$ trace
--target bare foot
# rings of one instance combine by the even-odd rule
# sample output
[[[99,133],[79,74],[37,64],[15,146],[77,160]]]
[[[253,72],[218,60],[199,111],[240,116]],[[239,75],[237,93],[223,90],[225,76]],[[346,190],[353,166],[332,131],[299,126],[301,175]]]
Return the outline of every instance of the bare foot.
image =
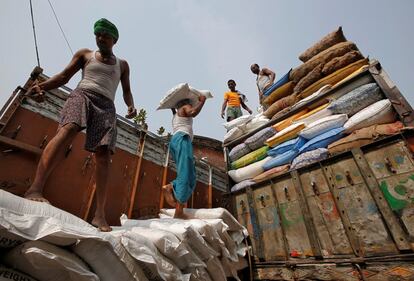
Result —
[[[49,204],[51,203],[45,198],[44,198],[42,194],[38,192],[32,192],[30,193],[25,193],[24,198],[29,200],[37,202],[41,202]]]
[[[181,219],[185,219],[183,220],[190,218],[184,213],[184,209],[185,205],[186,204],[178,203],[176,205],[174,216],[174,218]]]
[[[96,227],[102,232],[108,232],[112,231],[112,229],[108,224],[105,219],[105,218],[94,217],[94,218],[91,223],[92,225]]]
[[[176,202],[173,192],[173,188],[171,184],[169,184],[162,187],[164,197],[167,203],[171,206],[175,206]]]

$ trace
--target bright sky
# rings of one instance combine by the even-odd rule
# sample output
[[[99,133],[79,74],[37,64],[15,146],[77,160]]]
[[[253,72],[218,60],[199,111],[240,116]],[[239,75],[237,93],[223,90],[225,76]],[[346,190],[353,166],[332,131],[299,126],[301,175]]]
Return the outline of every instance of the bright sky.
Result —
[[[155,0],[150,1],[124,0],[120,1],[106,0],[78,0],[64,1],[50,0],[53,5],[73,51],[83,48],[96,49],[92,23],[103,16],[116,24],[121,36],[113,51],[116,55],[127,60],[131,69],[131,82],[136,108],[146,108],[148,115],[147,122],[151,131],[155,132],[161,125],[171,132],[171,111],[155,111],[159,101],[170,88],[181,82],[187,82],[195,88],[210,90],[215,97],[207,102],[203,110],[194,122],[194,133],[222,140],[225,131],[219,116],[228,79],[236,80],[238,89],[247,95],[249,107],[256,109],[258,105],[258,96],[255,84],[255,77],[250,71],[249,66],[254,63],[271,68],[276,72],[276,80],[293,67],[299,65],[298,55],[325,35],[341,25],[348,40],[354,41],[365,56],[378,59],[410,103],[414,105],[414,71],[414,38],[412,29],[414,25],[414,1],[408,0],[391,1],[383,0],[348,1],[326,0],[299,1],[291,0],[278,1],[250,0],[171,0],[167,1]],[[30,15],[29,1],[2,0],[0,12],[0,32],[2,36],[0,47],[1,70],[0,91],[0,105],[3,105],[16,86],[24,84],[36,63],[36,59]],[[35,21],[41,64],[45,74],[50,76],[62,70],[68,63],[72,56],[60,31],[47,0],[33,0]],[[126,109],[119,86],[115,103],[118,114],[125,115]],[[67,85],[75,88],[81,76],[77,75]]]

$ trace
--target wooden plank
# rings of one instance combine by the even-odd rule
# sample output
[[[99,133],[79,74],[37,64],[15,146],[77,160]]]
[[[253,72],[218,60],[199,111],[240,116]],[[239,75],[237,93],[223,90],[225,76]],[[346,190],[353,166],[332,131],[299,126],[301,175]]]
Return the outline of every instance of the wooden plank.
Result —
[[[304,258],[314,256],[304,220],[303,214],[301,210],[301,204],[297,193],[291,178],[283,178],[274,183],[273,188],[279,205],[281,217],[281,221],[285,234],[288,247],[288,255],[293,258]]]
[[[304,195],[303,189],[302,185],[300,181],[298,172],[295,170],[291,172],[293,184],[298,195],[298,200],[302,208],[302,212],[304,217],[304,223],[306,228],[313,254],[313,256],[321,258],[322,257],[321,248],[316,232],[315,224],[311,215],[308,203]]]
[[[252,227],[253,233],[252,237],[254,241],[254,245],[256,246],[256,250],[254,253],[256,257],[263,258],[264,256],[263,251],[262,244],[260,240],[261,235],[260,230],[259,222],[258,220],[256,207],[255,205],[253,192],[251,187],[246,187],[246,194],[249,211],[250,216],[250,220]]]
[[[384,219],[386,225],[390,231],[395,243],[399,250],[408,250],[412,249],[407,236],[404,232],[384,197],[387,198],[381,191],[380,187],[373,174],[366,159],[364,157],[363,153],[360,148],[356,148],[351,151],[358,166],[363,172],[362,174],[366,182],[371,195],[375,202],[381,214]],[[413,228],[413,232],[409,232],[413,237],[414,233],[414,216],[413,219],[409,219],[408,224],[404,224],[407,227]],[[414,209],[407,208],[406,211],[411,214],[414,210]],[[390,190],[385,186],[388,186],[387,183],[381,184],[387,189],[383,192]],[[409,204],[411,202],[407,202],[408,197],[403,199]],[[413,216],[404,216],[408,218]],[[393,187],[397,186],[391,184]]]
[[[339,193],[339,189],[335,185],[333,178],[333,175],[329,166],[325,166],[322,170],[324,173],[325,178],[329,184],[329,187],[338,210],[339,210],[339,214],[344,225],[346,234],[349,240],[353,250],[354,254],[358,256],[362,256],[360,241],[353,230],[350,220],[345,210],[346,210],[345,203],[340,200]]]
[[[312,216],[320,243],[323,256],[329,258],[340,255],[341,256],[353,256],[353,251],[345,231],[345,228],[343,224],[334,200],[324,176],[323,172],[318,166],[315,168],[310,169],[312,170],[301,171],[300,178],[309,207],[310,213]]]
[[[411,249],[414,248],[413,242],[414,240],[414,187],[414,171],[382,179],[379,182],[379,188],[382,192],[378,197],[385,198],[387,207],[390,208],[390,213],[393,213],[392,220],[387,216],[386,219],[390,219],[390,223],[393,228],[397,228],[400,232],[397,232],[396,237],[395,237],[397,245],[404,242],[410,241]]]
[[[12,147],[15,148],[22,150],[26,152],[40,156],[42,154],[43,150],[39,148],[29,144],[3,136],[0,136],[0,143],[2,143]]]
[[[360,251],[363,256],[367,256],[393,254],[398,252],[383,222],[379,211],[373,199],[353,158],[345,158],[330,165],[330,172],[332,176],[334,184],[338,192],[339,201],[343,201],[346,208],[344,210],[347,214],[353,230],[360,242]]]
[[[412,157],[412,155],[406,146],[404,141],[399,141],[399,142],[390,144],[383,147],[374,149],[364,153],[364,157],[370,168],[375,177],[375,178],[379,179],[404,173],[414,170],[414,163]]]
[[[260,230],[260,244],[261,242],[264,256],[263,257],[266,261],[279,260],[286,260],[286,253],[283,238],[283,233],[281,227],[280,218],[276,204],[274,200],[271,185],[267,185],[254,190],[253,193]]]

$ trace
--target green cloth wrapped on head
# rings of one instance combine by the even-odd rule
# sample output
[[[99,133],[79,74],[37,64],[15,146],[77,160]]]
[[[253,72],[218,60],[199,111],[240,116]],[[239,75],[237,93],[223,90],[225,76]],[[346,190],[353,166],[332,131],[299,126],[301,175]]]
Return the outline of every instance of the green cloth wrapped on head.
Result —
[[[118,40],[119,36],[118,30],[116,26],[108,20],[104,18],[102,18],[95,22],[94,27],[94,32],[95,36],[97,33],[106,33],[110,35],[116,40]]]

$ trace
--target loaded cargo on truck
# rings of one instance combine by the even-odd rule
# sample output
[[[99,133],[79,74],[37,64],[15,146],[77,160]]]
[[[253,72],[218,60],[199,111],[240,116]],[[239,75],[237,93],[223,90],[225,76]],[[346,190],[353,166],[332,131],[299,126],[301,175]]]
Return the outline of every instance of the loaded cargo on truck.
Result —
[[[153,134],[141,125],[117,116],[117,128],[118,134],[115,154],[111,156],[106,214],[113,231],[109,233],[100,232],[90,224],[95,207],[95,156],[83,149],[85,133],[78,134],[72,143],[66,147],[64,158],[46,183],[45,196],[52,205],[21,198],[32,183],[39,157],[48,141],[55,135],[58,125],[59,113],[71,89],[64,87],[46,92],[44,103],[37,103],[25,96],[26,90],[33,82],[48,79],[37,66],[23,87],[18,86],[0,112],[0,280],[36,280],[40,281],[71,280],[111,281],[116,280],[144,281],[149,280],[175,280],[226,281],[227,276],[237,278],[237,271],[247,266],[244,227],[223,207],[226,203],[221,197],[227,189],[221,141],[195,135],[193,141],[197,181],[193,195],[189,200],[186,212],[191,220],[172,219],[175,210],[162,209],[172,207],[162,200],[161,187],[175,177],[176,164],[170,159],[167,146],[168,138]]]
[[[226,124],[227,132],[223,146],[227,163],[229,187],[233,214],[248,230],[252,247],[252,278],[256,280],[414,280],[414,204],[414,183],[413,136],[414,115],[410,105],[387,75],[379,61],[365,58],[354,43],[347,41],[340,28],[325,37],[298,57],[304,62],[286,74],[264,94],[267,110],[255,116],[243,116]]]

